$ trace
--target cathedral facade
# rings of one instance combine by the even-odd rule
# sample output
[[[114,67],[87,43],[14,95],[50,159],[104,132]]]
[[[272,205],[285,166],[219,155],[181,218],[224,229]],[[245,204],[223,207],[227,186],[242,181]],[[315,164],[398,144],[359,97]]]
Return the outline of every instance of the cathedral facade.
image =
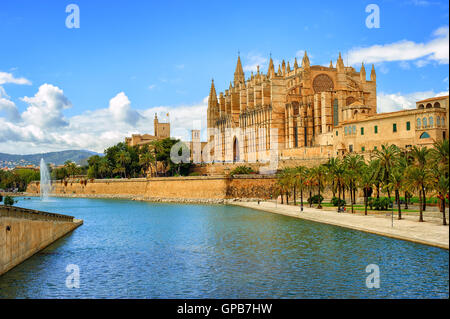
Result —
[[[420,102],[415,110],[406,110],[397,112],[377,114],[376,72],[373,64],[368,77],[363,63],[359,71],[352,67],[345,66],[340,53],[335,66],[331,61],[329,67],[311,65],[306,51],[299,66],[296,58],[293,67],[284,61],[276,68],[271,57],[267,73],[262,73],[258,66],[256,73],[246,79],[239,56],[233,79],[227,90],[217,95],[213,80],[210,90],[207,113],[208,140],[211,147],[207,151],[211,162],[239,162],[268,161],[275,156],[279,159],[296,159],[327,158],[351,152],[366,153],[382,144],[391,142],[402,148],[418,144],[431,144],[435,139],[448,138],[448,96],[430,100],[431,107],[424,107]],[[427,126],[422,125],[425,117]],[[432,118],[432,127],[428,124]]]

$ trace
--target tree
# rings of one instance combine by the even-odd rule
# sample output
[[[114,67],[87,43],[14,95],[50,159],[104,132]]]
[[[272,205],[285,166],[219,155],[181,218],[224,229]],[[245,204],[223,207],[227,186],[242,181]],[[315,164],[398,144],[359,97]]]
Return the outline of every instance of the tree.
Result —
[[[368,198],[374,184],[376,180],[376,172],[373,168],[373,167],[368,165],[364,165],[361,169],[361,174],[358,181],[359,182],[359,186],[362,188],[364,196],[365,214],[366,216],[367,214]]]
[[[427,171],[423,168],[416,166],[410,166],[406,171],[406,187],[412,192],[418,191],[419,195],[419,222],[423,222],[423,201],[425,200],[423,197],[423,192],[424,186],[428,179],[429,175]]]
[[[153,153],[149,150],[147,145],[145,146],[147,146],[146,150],[142,151],[141,155],[140,156],[139,163],[142,167],[144,174],[148,174],[147,173],[150,169],[150,176],[152,176],[152,165],[156,164],[155,163],[155,157]]]
[[[414,146],[411,151],[411,155],[413,159],[413,164],[421,170],[425,170],[427,165],[427,163],[430,158],[430,150],[425,147],[420,147]],[[426,194],[425,183],[423,183],[420,192],[422,192],[423,201],[422,206],[422,210],[426,210]]]
[[[305,190],[307,178],[309,173],[307,168],[303,166],[299,166],[295,168],[295,183],[298,190],[300,190],[300,201],[301,211],[303,211],[303,191]]]
[[[358,177],[360,174],[364,164],[364,160],[361,155],[357,155],[349,154],[344,159],[345,166],[347,171],[348,181],[351,198],[351,209],[354,214],[354,207],[357,188],[358,185],[357,182]]]
[[[72,176],[72,178],[77,174],[78,168],[77,170],[77,165],[73,162],[69,160],[64,163],[64,166],[69,176]]]
[[[126,166],[131,162],[131,158],[129,153],[123,149],[116,154],[116,163],[117,161],[116,168],[116,172],[122,173],[124,174],[124,178],[127,178],[127,171]]]
[[[326,184],[326,170],[324,165],[318,165],[310,170],[311,174],[311,178],[317,183],[319,202],[318,207],[316,208],[321,209],[322,207],[320,198],[321,196],[321,192],[324,188]]]
[[[395,199],[397,203],[398,209],[398,219],[401,220],[402,218],[401,212],[400,195],[400,191],[403,189],[404,185],[404,171],[402,171],[400,167],[397,167],[392,170],[391,174],[390,183],[386,186],[394,190],[395,194]]]
[[[379,161],[380,171],[380,179],[384,185],[388,185],[390,182],[391,172],[397,163],[400,152],[400,149],[395,145],[382,145],[381,149],[374,150],[373,154],[374,158]],[[389,200],[391,199],[389,188],[387,188],[387,192]]]
[[[5,196],[4,201],[4,205],[7,206],[13,206],[15,203],[14,199],[10,196]]]

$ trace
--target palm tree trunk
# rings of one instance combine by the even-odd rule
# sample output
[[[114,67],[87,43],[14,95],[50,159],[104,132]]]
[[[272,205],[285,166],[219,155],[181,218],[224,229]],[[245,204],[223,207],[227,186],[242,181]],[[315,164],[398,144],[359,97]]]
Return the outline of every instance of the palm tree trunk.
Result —
[[[343,199],[345,202],[345,187],[343,187],[342,192]]]
[[[296,187],[294,184],[293,190],[293,194],[294,206],[296,206]]]
[[[400,194],[398,190],[396,190],[395,193],[396,198],[397,202],[398,210],[398,219],[400,220],[402,219],[401,210],[400,198]]]
[[[300,202],[301,207],[301,211],[303,211],[303,189],[302,187],[300,193],[301,199],[300,197],[301,203]]]
[[[338,198],[340,201],[341,197],[341,186],[339,182],[338,184]]]
[[[423,222],[424,221],[423,218],[423,208],[422,197],[422,193],[419,189],[419,215],[420,213],[419,218],[419,222]]]
[[[379,183],[376,184],[377,193],[377,197],[378,199],[380,194],[379,187]]]
[[[406,190],[404,194],[405,200],[405,209],[408,209],[408,193]]]
[[[284,204],[283,195],[283,193],[281,193],[281,204]]]
[[[310,187],[309,195],[310,199],[310,204],[309,202],[310,205],[310,209],[312,206],[312,191]]]
[[[445,200],[445,196],[442,196],[443,200],[442,201],[442,206],[441,204],[442,208],[443,220],[443,225],[447,225],[446,218],[445,209],[446,205]]]
[[[367,215],[367,208],[368,202],[368,198],[367,194],[368,195],[366,190],[364,190],[364,196],[365,212],[366,217]]]
[[[320,192],[321,184],[319,180],[318,187],[318,199],[319,203],[317,208],[320,209],[322,209],[322,207],[320,199],[321,195]]]
[[[426,195],[425,188],[422,184],[423,199],[423,211],[426,211]]]
[[[286,205],[289,205],[289,196],[288,198],[289,194],[288,192],[285,193],[286,197]]]

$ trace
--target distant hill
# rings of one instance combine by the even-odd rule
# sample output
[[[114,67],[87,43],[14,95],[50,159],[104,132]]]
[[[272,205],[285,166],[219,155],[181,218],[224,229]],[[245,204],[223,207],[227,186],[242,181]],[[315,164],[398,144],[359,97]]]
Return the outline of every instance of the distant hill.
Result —
[[[66,150],[68,151],[52,152],[38,154],[22,155],[0,153],[0,168],[5,166],[11,168],[16,166],[33,165],[39,166],[42,157],[48,163],[52,163],[56,165],[61,165],[68,160],[69,160],[81,165],[86,165],[89,157],[93,155],[104,155],[95,152],[84,150]]]

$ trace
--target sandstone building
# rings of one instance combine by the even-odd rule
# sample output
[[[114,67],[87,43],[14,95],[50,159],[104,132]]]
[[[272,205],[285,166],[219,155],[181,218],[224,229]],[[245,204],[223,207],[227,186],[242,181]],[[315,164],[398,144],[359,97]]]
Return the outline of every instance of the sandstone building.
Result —
[[[232,83],[227,90],[217,95],[213,80],[210,90],[207,113],[209,143],[214,146],[207,150],[212,162],[247,162],[268,160],[270,156],[270,148],[277,147],[279,159],[296,159],[327,158],[351,152],[367,153],[386,143],[403,147],[432,144],[436,140],[448,138],[449,96],[433,98],[417,102],[416,109],[387,113],[377,114],[376,72],[373,64],[368,80],[364,63],[358,72],[353,67],[345,66],[340,53],[335,66],[331,61],[329,67],[311,65],[306,51],[299,67],[296,58],[293,66],[283,61],[276,72],[272,57],[265,75],[258,67],[257,72],[246,79],[239,56]]]
[[[146,134],[141,135],[139,134],[134,134],[130,137],[125,137],[125,143],[129,146],[140,146],[145,145],[157,140],[161,140],[170,137],[170,123],[160,123],[158,119],[157,114],[155,114],[154,123],[154,135]]]

